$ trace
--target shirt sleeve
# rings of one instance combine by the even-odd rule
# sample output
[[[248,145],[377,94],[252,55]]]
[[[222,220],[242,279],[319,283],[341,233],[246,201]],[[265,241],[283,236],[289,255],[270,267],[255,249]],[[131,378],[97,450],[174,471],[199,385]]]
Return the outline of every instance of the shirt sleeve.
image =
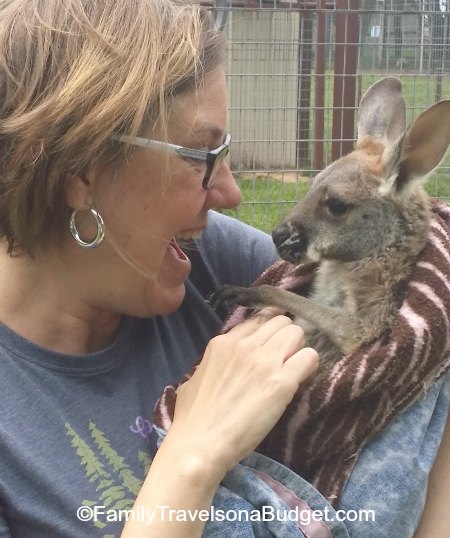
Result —
[[[206,297],[225,284],[248,286],[268,267],[278,259],[275,247],[270,236],[235,219],[221,214],[215,211],[210,211],[208,226],[201,238],[187,253],[192,262],[192,271],[190,279],[196,288]]]

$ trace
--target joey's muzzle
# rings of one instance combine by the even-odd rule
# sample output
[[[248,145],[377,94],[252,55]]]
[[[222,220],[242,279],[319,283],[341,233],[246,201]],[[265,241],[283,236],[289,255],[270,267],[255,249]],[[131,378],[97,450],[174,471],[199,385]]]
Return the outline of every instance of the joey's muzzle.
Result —
[[[294,263],[299,263],[307,248],[308,241],[306,231],[297,225],[294,230],[290,224],[291,223],[282,223],[272,230],[272,238],[280,257],[289,262]]]

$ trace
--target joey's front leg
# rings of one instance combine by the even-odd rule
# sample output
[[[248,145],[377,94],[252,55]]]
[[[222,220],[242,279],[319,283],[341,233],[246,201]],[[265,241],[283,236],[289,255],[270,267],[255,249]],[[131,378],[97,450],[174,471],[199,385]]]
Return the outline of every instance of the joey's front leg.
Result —
[[[309,299],[286,290],[268,285],[264,285],[256,287],[247,288],[232,286],[225,286],[213,296],[211,303],[214,308],[222,306],[229,308],[236,305],[259,308],[266,306],[276,306],[296,317],[301,318],[315,325],[319,330],[325,334],[345,353],[351,353],[364,342],[364,332],[360,323],[352,317],[339,310],[319,304]]]
[[[225,308],[229,310],[237,305],[256,308],[262,308],[266,306],[274,306],[279,308],[296,316],[302,316],[301,308],[300,304],[303,298],[296,294],[270,285],[263,285],[249,288],[227,285],[225,285],[209,299],[210,304],[215,308]],[[309,303],[312,302],[307,299],[304,299]]]
[[[209,302],[214,309],[221,309],[230,310],[236,306],[239,305],[247,307],[260,308],[267,306],[276,306],[268,295],[267,291],[262,290],[265,288],[276,290],[276,288],[269,286],[263,286],[251,288],[241,287],[228,285],[224,285],[215,293],[209,298]]]

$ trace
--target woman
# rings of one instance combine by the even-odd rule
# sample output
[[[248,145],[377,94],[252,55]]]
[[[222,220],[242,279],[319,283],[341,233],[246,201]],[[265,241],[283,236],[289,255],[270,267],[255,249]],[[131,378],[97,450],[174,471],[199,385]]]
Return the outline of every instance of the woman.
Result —
[[[106,536],[114,524],[77,519],[77,508],[84,504],[129,507],[138,493],[152,452],[151,412],[164,386],[188,372],[221,324],[192,283],[181,309],[191,264],[174,239],[198,238],[207,225],[209,209],[236,207],[241,194],[223,158],[229,144],[226,135],[226,96],[221,37],[213,32],[205,10],[176,1],[86,2],[53,0],[48,2],[16,0],[1,4],[0,35],[2,187],[1,228],[2,347],[3,409],[1,432],[1,536]],[[275,423],[300,383],[314,371],[318,360],[315,351],[303,349],[303,334],[287,317],[266,312],[237,327],[231,334],[211,340],[198,373],[182,394],[174,426],[163,443],[140,490],[136,505],[209,509],[212,497],[225,472],[250,452]],[[222,271],[222,279],[234,276],[247,285],[274,257],[268,238],[216,217],[212,236],[242,234],[234,243],[235,251],[209,257],[211,263],[243,264]],[[120,133],[171,142],[203,153],[222,147],[215,164],[165,151],[166,147],[135,147],[117,138]],[[130,522],[122,536],[200,536],[202,520],[161,526],[156,517],[152,525],[137,529]],[[252,268],[250,248],[261,252]],[[208,277],[207,268],[197,275]]]
[[[145,516],[127,522],[120,536],[149,537],[201,536],[206,521],[199,517],[166,521],[161,506],[184,510],[209,509],[214,494],[225,473],[249,454],[272,428],[298,387],[317,367],[317,353],[303,347],[303,332],[286,317],[267,309],[218,338],[220,320],[203,299],[224,282],[247,285],[276,258],[268,237],[208,210],[236,207],[241,195],[224,160],[231,139],[226,133],[226,96],[221,37],[212,31],[206,11],[178,0],[81,1],[77,0],[10,0],[0,4],[0,127],[1,163],[0,234],[2,238],[0,325],[2,414],[0,421],[0,536],[118,536],[125,523],[113,517],[121,508],[154,509],[151,525]],[[149,420],[155,403],[166,384],[177,381],[204,354],[200,367],[179,393],[174,422],[155,456],[156,435]],[[195,268],[187,281],[192,264],[176,240],[198,240],[189,255]]]

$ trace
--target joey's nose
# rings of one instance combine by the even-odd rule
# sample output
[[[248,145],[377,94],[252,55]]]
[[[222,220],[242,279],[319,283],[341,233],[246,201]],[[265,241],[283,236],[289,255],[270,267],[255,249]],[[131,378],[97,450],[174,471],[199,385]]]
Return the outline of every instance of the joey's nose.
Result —
[[[272,238],[274,243],[277,248],[281,246],[285,241],[289,239],[291,235],[291,231],[287,224],[281,224],[275,228],[272,232]]]
[[[280,257],[285,260],[292,263],[300,263],[306,252],[308,245],[308,234],[302,225],[298,222],[288,221],[290,222],[281,224],[274,229],[272,233],[272,237]]]

